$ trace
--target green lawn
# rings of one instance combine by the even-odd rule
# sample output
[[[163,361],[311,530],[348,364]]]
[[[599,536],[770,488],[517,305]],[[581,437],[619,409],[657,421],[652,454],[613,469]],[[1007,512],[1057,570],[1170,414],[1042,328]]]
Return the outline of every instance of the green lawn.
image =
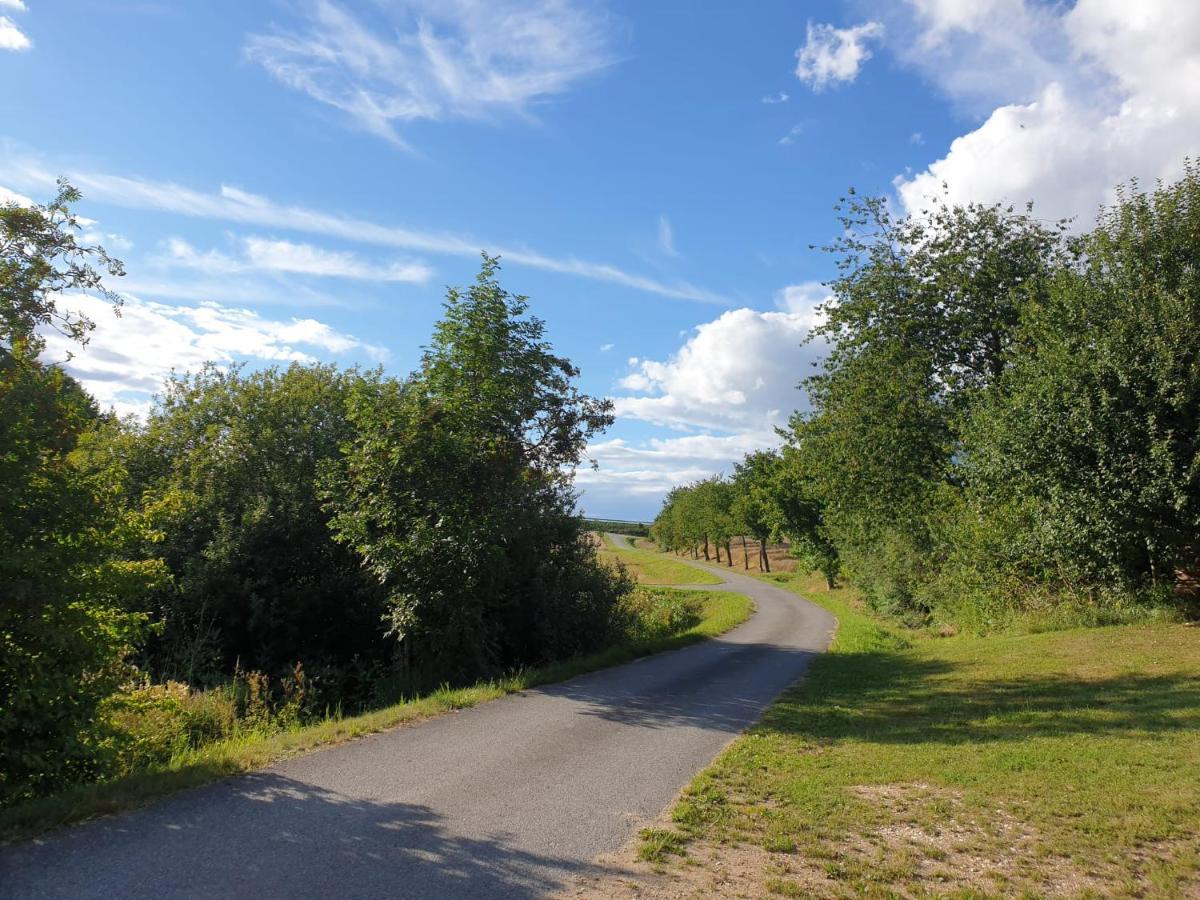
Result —
[[[761,722],[693,783],[673,811],[674,837],[658,828],[645,833],[642,858],[666,860],[685,853],[691,866],[673,867],[695,885],[736,856],[742,858],[743,885],[721,882],[731,895],[838,896],[1018,895],[1200,897],[1200,629],[1181,625],[1123,626],[1017,636],[949,637],[899,632],[863,612],[848,591],[827,592],[817,579],[787,576],[773,579],[829,608],[840,620],[832,651],[815,661],[806,679],[781,697]]]
[[[611,564],[618,560],[623,563],[630,573],[640,584],[653,585],[685,585],[720,584],[722,579],[706,570],[691,566],[663,553],[634,548],[622,535],[620,543],[614,543],[604,534],[603,545],[598,551],[602,560]]]
[[[638,587],[633,598],[641,616],[667,605],[685,606],[690,611],[673,630],[660,628],[644,636],[590,655],[524,671],[511,677],[457,689],[446,688],[419,698],[356,716],[331,717],[321,722],[280,733],[244,735],[177,756],[168,766],[142,771],[108,783],[78,786],[60,794],[0,811],[0,842],[28,838],[58,825],[139,806],[164,794],[255,769],[301,753],[475,705],[539,685],[561,681],[590,671],[627,662],[648,654],[674,649],[719,635],[746,620],[753,612],[753,602],[745,596],[723,592],[688,591],[659,587]]]

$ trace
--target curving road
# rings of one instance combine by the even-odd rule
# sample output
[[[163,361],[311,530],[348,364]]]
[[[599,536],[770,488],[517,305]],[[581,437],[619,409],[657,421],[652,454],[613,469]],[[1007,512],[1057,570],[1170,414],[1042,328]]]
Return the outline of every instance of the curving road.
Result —
[[[714,588],[750,595],[758,608],[750,620],[722,637],[303,756],[267,769],[173,796],[144,809],[62,830],[40,840],[0,848],[0,896],[50,898],[283,897],[526,898],[550,893],[594,868],[593,858],[620,848],[639,824],[656,817],[731,738],[755,721],[772,699],[802,674],[812,657],[826,648],[835,621],[827,612],[783,590],[724,568],[709,567],[727,580]]]

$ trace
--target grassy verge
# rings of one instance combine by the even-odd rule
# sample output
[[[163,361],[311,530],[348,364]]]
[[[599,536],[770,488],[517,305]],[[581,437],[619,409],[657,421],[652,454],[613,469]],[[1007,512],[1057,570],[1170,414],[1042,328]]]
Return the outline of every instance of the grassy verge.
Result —
[[[613,544],[605,534],[604,545],[598,551],[600,558],[611,565],[619,560],[639,583],[648,585],[699,584],[719,584],[723,580],[708,571],[688,565],[659,552],[635,548],[627,542],[622,546]]]
[[[443,689],[426,696],[357,716],[328,718],[322,722],[271,735],[250,734],[178,755],[165,767],[142,771],[107,783],[75,787],[57,795],[0,811],[0,841],[23,840],[60,825],[133,808],[163,795],[255,769],[309,751],[453,711],[468,708],[505,695],[629,661],[642,656],[677,648],[718,635],[746,620],[754,609],[748,597],[728,593],[675,591],[667,588],[642,588],[651,595],[669,596],[672,602],[690,602],[698,612],[694,621],[671,633],[644,637],[616,645],[597,653],[522,672],[508,678],[457,689]]]
[[[812,896],[1043,895],[1200,896],[1200,631],[1183,625],[1150,624],[986,637],[946,637],[899,631],[866,614],[849,591],[828,592],[816,578],[770,578],[830,609],[840,620],[834,645],[755,727],[691,785],[673,811],[676,840],[656,830],[645,833],[642,857],[661,860],[682,850],[692,858],[679,876],[700,884],[717,869],[741,872],[748,895]]]

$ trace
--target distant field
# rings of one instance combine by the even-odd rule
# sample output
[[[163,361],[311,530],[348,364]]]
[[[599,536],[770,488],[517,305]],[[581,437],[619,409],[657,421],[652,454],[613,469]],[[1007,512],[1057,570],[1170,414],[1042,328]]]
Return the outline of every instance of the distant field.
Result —
[[[750,733],[738,741],[683,794],[669,825],[645,831],[641,854],[660,868],[632,893],[617,885],[605,896],[931,896],[1093,896],[1200,897],[1200,631],[1183,625],[1140,625],[978,638],[902,633],[863,612],[849,591],[827,592],[818,578],[783,576],[771,579],[826,606],[840,618],[833,650],[814,662],[806,679],[784,695]]]
[[[645,523],[621,520],[585,519],[586,527],[599,533],[613,533],[646,537],[649,533],[649,525]]]
[[[720,578],[702,569],[688,565],[669,555],[650,550],[635,549],[623,538],[624,546],[614,545],[609,538],[604,537],[598,551],[601,559],[611,565],[619,560],[639,583],[649,585],[705,584],[720,584]]]

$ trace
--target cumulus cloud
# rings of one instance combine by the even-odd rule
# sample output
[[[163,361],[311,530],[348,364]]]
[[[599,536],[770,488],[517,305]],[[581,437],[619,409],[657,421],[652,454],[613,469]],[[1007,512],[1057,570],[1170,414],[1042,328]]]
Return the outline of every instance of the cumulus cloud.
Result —
[[[920,208],[946,184],[953,201],[1015,202],[1034,201],[1041,216],[1056,218],[1079,216],[1085,226],[1098,204],[1113,200],[1112,187],[1132,177],[1170,179],[1180,174],[1183,157],[1200,155],[1200,5],[1164,0],[1082,0],[1068,8],[1010,0],[993,0],[968,12],[966,4],[913,0],[923,29],[924,66],[934,80],[954,96],[981,97],[998,90],[1007,95],[980,126],[956,139],[945,155],[920,172],[895,179],[898,193],[907,209]],[[1003,68],[989,69],[991,59],[1016,60]]]
[[[20,29],[14,21],[6,16],[0,15],[0,50],[20,51],[28,49],[32,45],[30,40]]]
[[[587,455],[598,463],[595,469],[581,469],[576,476],[576,485],[585,490],[589,499],[644,498],[655,501],[673,486],[698,480],[719,472],[726,472],[747,453],[780,443],[774,431],[717,436],[701,435],[653,439],[639,445],[622,439],[598,441],[589,446]]]
[[[641,359],[619,384],[628,394],[614,398],[617,415],[679,429],[711,429],[728,431],[770,433],[775,426],[782,424],[803,399],[796,384],[811,372],[811,363],[819,356],[820,346],[804,343],[815,319],[814,309],[797,309],[763,312],[744,308],[725,312],[717,319],[699,326],[678,351],[665,361]]]
[[[805,44],[796,51],[797,65],[795,71],[796,77],[807,84],[815,91],[821,91],[832,84],[854,82],[861,67],[872,55],[867,45],[869,41],[881,39],[883,32],[882,23],[872,21],[860,25],[842,29],[826,24],[808,24]]]
[[[805,282],[784,287],[775,295],[776,311],[731,310],[685,334],[683,345],[666,360],[629,357],[629,371],[619,383],[623,393],[613,398],[617,418],[638,420],[675,429],[679,435],[636,442],[618,438],[592,443],[587,452],[599,467],[578,472],[577,483],[584,492],[584,507],[594,513],[654,515],[658,500],[671,486],[730,471],[733,463],[748,452],[780,444],[776,428],[785,424],[791,413],[806,404],[798,383],[809,375],[825,350],[824,342],[804,342],[821,317],[820,307],[831,300],[829,290],[817,282]]]
[[[329,0],[315,0],[308,5],[302,28],[249,36],[244,52],[283,84],[343,112],[365,130],[404,146],[396,123],[453,118],[482,119],[503,111],[527,115],[530,105],[564,91],[578,80],[611,63],[610,21],[583,4],[562,0],[395,0],[372,11],[353,11]]]
[[[378,281],[421,283],[428,281],[434,273],[428,266],[413,262],[396,262],[380,265],[367,262],[351,252],[332,251],[306,244],[251,236],[240,240],[240,255],[232,256],[216,250],[200,251],[181,238],[170,238],[166,243],[166,253],[163,262],[200,270],[210,274],[225,274],[245,272],[277,272]]]
[[[112,406],[120,413],[145,414],[152,398],[171,371],[197,371],[206,361],[224,365],[239,360],[316,362],[316,353],[335,356],[353,353],[383,360],[386,350],[340,332],[313,318],[268,319],[252,311],[209,302],[190,306],[174,306],[127,296],[118,319],[107,302],[87,295],[67,295],[60,301],[63,307],[90,317],[97,325],[87,346],[80,348],[54,331],[47,334],[47,358],[66,361],[65,366],[105,407]]]
[[[35,205],[35,202],[29,197],[0,185],[0,205],[6,205],[13,204],[24,207],[30,207]]]
[[[504,262],[609,283],[670,298],[725,305],[725,297],[685,281],[666,282],[627,271],[609,264],[569,257],[552,257],[530,249],[519,249],[472,237],[443,232],[387,225],[359,218],[285,204],[224,184],[217,193],[209,193],[166,182],[77,170],[69,173],[70,180],[92,201],[106,202],[126,208],[155,210],[195,217],[322,235],[331,238],[416,251],[477,259],[481,248],[504,257]],[[41,164],[22,158],[0,154],[0,178],[27,190],[53,190],[56,177]]]

